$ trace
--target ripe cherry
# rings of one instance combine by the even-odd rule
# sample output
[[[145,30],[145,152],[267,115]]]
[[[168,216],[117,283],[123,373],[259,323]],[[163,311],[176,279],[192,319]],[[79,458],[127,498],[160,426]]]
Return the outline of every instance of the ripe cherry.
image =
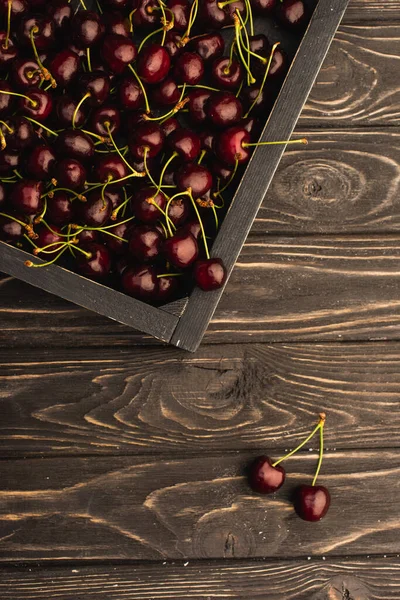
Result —
[[[69,197],[66,192],[62,191],[56,191],[52,197],[49,196],[47,199],[47,208],[46,215],[48,215],[49,221],[57,225],[64,225],[70,223],[72,218],[73,212],[73,206],[71,201]]]
[[[158,207],[165,211],[166,201],[165,195],[161,192],[156,193],[157,190],[153,187],[147,187],[142,188],[135,193],[131,201],[132,212],[137,218],[140,221],[147,224],[152,224],[157,222],[162,216],[162,214]]]
[[[119,98],[119,102],[124,109],[131,110],[137,110],[144,106],[143,99],[143,92],[139,84],[133,76],[126,76],[121,82],[118,91]]]
[[[161,151],[164,145],[165,136],[161,128],[158,124],[150,122],[146,122],[137,126],[137,128],[133,131],[129,140],[129,148],[133,156],[137,159],[141,159],[146,155],[150,158],[157,156]]]
[[[176,296],[178,291],[179,277],[165,275],[162,277],[158,276],[158,293],[157,304],[161,305],[171,301],[172,298]]]
[[[67,129],[58,134],[56,141],[56,147],[57,153],[61,156],[74,158],[78,160],[86,162],[92,158],[94,154],[94,145],[92,139],[88,135],[81,131],[72,129]]]
[[[78,79],[77,94],[80,98],[87,97],[86,102],[93,107],[100,106],[108,99],[110,90],[110,80],[107,74],[98,70],[81,74]]]
[[[106,35],[102,43],[102,55],[106,63],[113,73],[117,74],[121,74],[128,65],[135,60],[137,53],[137,49],[133,41],[121,35],[114,34]]]
[[[178,120],[174,117],[170,117],[170,118],[162,123],[161,127],[164,134],[167,137],[175,131],[179,129],[181,126]]]
[[[181,268],[183,269],[188,267],[196,261],[199,253],[198,245],[196,239],[188,232],[178,232],[175,235],[166,240],[164,246],[164,250],[168,261],[177,268]]]
[[[234,94],[230,92],[220,92],[212,95],[208,102],[206,109],[207,115],[209,119],[215,127],[222,128],[230,127],[240,121],[243,115],[243,111],[242,104]]]
[[[177,153],[182,160],[186,162],[192,162],[199,156],[201,149],[201,143],[198,135],[189,129],[181,128],[168,136],[168,145],[172,151]]]
[[[175,59],[178,55],[182,53],[182,48],[181,44],[182,40],[181,36],[178,32],[172,31],[168,31],[166,36],[166,40],[164,46],[168,53],[171,59]]]
[[[171,65],[169,53],[164,47],[157,44],[150,44],[141,51],[137,63],[137,72],[142,81],[148,84],[156,84],[163,80],[168,74]]]
[[[99,16],[96,12],[85,10],[79,10],[74,16],[71,22],[71,28],[73,40],[76,45],[82,48],[90,48],[99,42],[104,32],[104,27]]]
[[[38,86],[41,82],[39,66],[36,61],[28,59],[17,59],[12,63],[11,70],[11,78],[17,87],[21,88],[34,87]]]
[[[81,244],[80,247],[89,255],[87,256],[79,252],[76,252],[77,256],[77,268],[80,273],[91,279],[98,280],[103,280],[109,274],[111,267],[111,258],[109,250],[103,245],[93,242],[91,243]]]
[[[188,164],[180,168],[176,174],[176,185],[180,191],[186,191],[190,189],[194,198],[200,198],[206,195],[212,187],[213,183],[213,179],[209,170],[202,165],[194,164]]]
[[[228,165],[234,166],[236,163],[241,164],[248,162],[250,155],[250,150],[242,144],[250,142],[250,135],[242,126],[235,126],[224,131],[216,138],[215,151],[218,158],[223,162]]]
[[[262,494],[268,494],[276,492],[284,483],[286,475],[284,468],[280,465],[274,467],[271,460],[268,456],[259,456],[250,466],[248,476],[249,486],[256,492]]]
[[[262,16],[269,16],[273,13],[274,9],[280,0],[252,0],[252,8],[255,14],[258,14]]]
[[[218,0],[207,0],[200,3],[200,18],[207,27],[214,29],[220,29],[227,24],[227,16],[223,9],[219,8],[218,4]]]
[[[3,150],[0,154],[0,175],[9,175],[13,174],[13,169],[18,169],[20,161],[20,153]]]
[[[119,255],[124,254],[128,245],[127,242],[123,241],[125,239],[130,236],[131,222],[116,223],[115,226],[108,229],[101,233],[102,240],[103,240],[109,250],[115,255]],[[108,232],[114,235],[109,235],[106,231]]]
[[[23,237],[26,232],[25,227],[11,217],[4,217],[0,215],[0,240],[11,244],[19,242]],[[22,217],[18,216],[18,221],[24,222]]]
[[[120,111],[115,107],[107,105],[104,105],[93,112],[91,119],[91,130],[99,135],[107,138],[110,132],[114,135],[120,129],[121,123],[121,118]]]
[[[86,121],[86,117],[87,117],[84,104],[79,107],[78,111],[76,111],[78,102],[67,94],[64,94],[57,98],[56,111],[58,125],[64,128],[72,127],[72,121],[74,117],[75,126],[78,128],[83,126]]]
[[[40,182],[32,180],[21,180],[13,186],[10,196],[10,204],[17,213],[25,215],[35,215],[40,212],[42,205],[42,201],[41,196],[43,192],[43,184]]]
[[[300,30],[304,28],[308,21],[308,14],[304,2],[301,0],[283,0],[283,2],[277,2],[277,16],[284,27],[293,30]]]
[[[167,5],[168,9],[172,12],[174,18],[173,21],[173,29],[180,32],[185,32],[188,26],[191,7],[191,3],[187,0],[168,0]]]
[[[295,490],[294,497],[294,507],[298,516],[304,520],[313,522],[318,521],[324,517],[328,511],[331,500],[329,492],[327,488],[323,486],[301,485]]]
[[[139,0],[135,9],[135,13],[133,15],[133,23],[138,27],[143,27],[150,28],[156,24],[159,20],[160,16],[160,12],[159,7],[157,0]]]
[[[213,93],[209,90],[198,88],[200,89],[195,89],[189,93],[189,115],[194,124],[203,124],[207,120],[206,105],[212,94]]]
[[[128,38],[131,36],[129,19],[125,18],[121,13],[117,12],[113,12],[111,13],[107,12],[102,14],[102,21],[105,28],[106,34],[114,34]]]
[[[217,58],[213,63],[211,71],[211,75],[214,82],[217,87],[229,90],[238,90],[243,80],[243,69],[240,63],[234,59],[232,61],[227,57],[223,57],[221,58]]]
[[[202,58],[204,62],[208,62],[220,57],[223,54],[225,46],[224,38],[217,31],[200,36],[194,38],[190,43],[190,49],[197,53]]]
[[[43,225],[38,226],[40,227],[35,228],[35,232],[38,236],[35,241],[36,245],[40,248],[53,244],[58,244],[58,246],[53,246],[52,249],[56,250],[60,250],[60,244],[64,241],[61,235],[61,229],[57,226],[53,224],[51,229]]]
[[[12,131],[8,129],[5,130],[8,148],[13,151],[22,151],[32,146],[37,138],[32,125],[28,120],[23,117],[14,117],[8,121],[8,126]]]
[[[26,165],[26,169],[29,176],[38,180],[45,181],[51,179],[53,175],[56,162],[56,156],[52,147],[46,144],[41,145],[37,145],[29,154]]]
[[[1,91],[12,92],[13,90],[10,84],[6,81],[0,81],[0,116],[7,116],[13,112],[13,107],[16,101],[16,97],[7,93],[8,94],[2,94]]]
[[[74,79],[78,73],[80,65],[80,58],[76,53],[69,49],[65,49],[57,54],[51,62],[49,68],[52,75],[60,87],[68,87]]]
[[[101,192],[96,190],[90,193],[86,202],[81,202],[78,207],[78,219],[81,224],[91,227],[101,227],[106,224],[110,217],[112,209],[111,203],[108,197],[106,196],[102,198]]]
[[[44,90],[37,88],[32,88],[26,91],[26,97],[20,99],[20,107],[24,114],[38,121],[43,122],[49,117],[53,107],[53,103],[52,96]]]
[[[85,167],[77,159],[66,158],[59,162],[55,170],[55,177],[57,181],[57,185],[71,190],[78,190],[82,189],[85,183],[87,175]]]
[[[50,48],[54,45],[55,35],[55,28],[53,20],[47,17],[40,17],[27,15],[22,18],[19,26],[18,35],[18,41],[21,45],[28,46],[32,45],[32,38],[33,36],[35,46],[39,52]]]
[[[113,180],[117,181],[124,178],[128,175],[128,169],[126,164],[119,155],[106,154],[101,156],[97,161],[94,168],[94,176],[95,180],[104,183],[108,182],[113,185],[123,185],[123,183],[113,184]]]
[[[152,105],[165,106],[176,105],[180,99],[181,93],[175,81],[171,78],[166,78],[153,90],[152,97]]]
[[[47,15],[51,18],[54,24],[56,31],[56,36],[60,33],[64,33],[66,30],[71,20],[73,13],[71,4],[66,0],[52,0],[52,3],[46,3],[46,11]]]
[[[185,223],[190,213],[190,206],[189,202],[187,198],[179,198],[171,202],[169,206],[168,212],[168,216],[172,223],[177,227]]]
[[[11,38],[8,38],[8,42],[6,32],[0,32],[0,71],[5,71],[3,70],[8,69],[12,61],[18,56],[18,51]]]
[[[135,259],[141,262],[157,259],[161,253],[163,241],[164,241],[163,236],[157,229],[148,225],[139,225],[141,226],[134,227],[132,231],[129,243],[129,252]]]
[[[199,84],[204,74],[204,62],[198,54],[191,52],[184,52],[177,57],[174,72],[174,78],[180,83],[185,84],[194,85]]]
[[[145,265],[140,265],[133,267],[126,267],[123,271],[121,281],[124,291],[129,295],[140,300],[152,303],[156,303],[158,298],[159,287],[157,275],[157,271],[153,267]]]

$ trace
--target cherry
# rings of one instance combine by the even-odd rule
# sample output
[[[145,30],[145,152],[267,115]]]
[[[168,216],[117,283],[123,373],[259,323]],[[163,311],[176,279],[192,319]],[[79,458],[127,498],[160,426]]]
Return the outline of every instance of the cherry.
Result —
[[[196,261],[199,253],[198,245],[196,240],[189,232],[178,232],[164,242],[164,250],[168,261],[177,268],[187,268]]]
[[[157,229],[148,225],[141,225],[134,228],[131,235],[129,243],[129,253],[136,259],[143,262],[156,259],[161,253],[163,241],[163,236]]]
[[[53,107],[53,103],[52,96],[44,90],[37,88],[33,88],[26,91],[26,98],[20,98],[20,104],[21,108],[25,114],[34,119],[41,122],[45,121],[49,116]]]
[[[7,39],[7,34],[4,32],[0,32],[0,71],[7,69],[12,62],[18,55],[18,51],[11,38]]]
[[[264,86],[263,88],[257,83],[243,89],[240,96],[242,102],[246,110],[251,110],[252,115],[262,116],[266,117],[273,103],[274,99],[273,97],[269,96],[269,89]]]
[[[250,155],[250,150],[242,145],[250,142],[250,135],[242,126],[235,126],[224,131],[217,137],[215,145],[215,151],[218,158],[223,162],[228,165],[234,166],[236,163],[241,164],[248,162]]]
[[[12,0],[11,7],[11,19],[13,20],[17,17],[21,17],[27,12],[28,6],[26,0]],[[9,6],[8,0],[0,0],[0,15],[6,19],[8,12],[8,4]]]
[[[214,141],[215,137],[213,132],[206,130],[199,134],[201,142],[202,148],[202,150],[207,150],[205,151],[209,152],[213,151],[214,145]]]
[[[254,134],[254,137],[258,137],[261,132],[261,124],[255,117],[251,116],[250,116],[242,120],[241,124],[244,129],[250,134]]]
[[[34,87],[38,86],[41,81],[40,72],[39,66],[36,61],[28,59],[16,59],[12,64],[11,73],[11,77],[17,87],[22,88],[30,87]]]
[[[45,181],[52,178],[56,162],[56,156],[51,146],[44,144],[46,145],[37,145],[29,154],[26,165],[26,169],[29,176],[40,181]]]
[[[51,18],[54,24],[56,31],[56,35],[60,32],[64,33],[66,30],[71,20],[73,13],[71,4],[66,0],[52,0],[52,2],[48,4],[46,2],[46,12],[50,19]]]
[[[280,48],[277,48],[274,53],[268,75],[270,77],[278,78],[282,78],[285,74],[288,68],[286,55],[284,53]]]
[[[160,83],[168,74],[171,65],[169,53],[164,47],[157,44],[151,44],[144,48],[139,55],[137,66],[137,71],[139,76],[145,83],[152,84]]]
[[[289,29],[296,30],[303,29],[308,21],[308,17],[305,5],[302,0],[285,0],[277,3],[277,16],[283,26]]]
[[[252,8],[255,14],[258,14],[263,16],[267,16],[271,15],[276,5],[278,4],[279,0],[252,0]]]
[[[116,223],[114,227],[107,229],[108,232],[114,235],[109,235],[105,230],[101,235],[103,240],[110,252],[111,252],[115,255],[120,255],[124,253],[128,244],[122,240],[127,238],[130,232],[131,226],[131,222],[126,223],[122,222],[123,223]]]
[[[47,17],[39,17],[27,15],[22,18],[19,28],[18,35],[18,40],[21,45],[30,46],[32,45],[31,37],[33,37],[35,45],[38,51],[46,50],[54,45],[55,26],[53,20]]]
[[[220,128],[226,128],[236,124],[240,121],[243,115],[243,111],[242,104],[234,94],[230,92],[220,92],[212,95],[206,107],[207,116],[214,126]]]
[[[111,267],[111,258],[109,250],[104,246],[94,242],[90,243],[87,243],[80,246],[84,251],[88,253],[88,257],[77,251],[77,267],[80,273],[91,279],[98,280],[102,280],[109,274]]]
[[[52,75],[60,87],[68,87],[74,79],[78,73],[80,65],[80,58],[74,51],[67,49],[58,53],[50,63],[49,69]]]
[[[85,167],[76,159],[66,158],[59,162],[55,171],[55,176],[58,186],[73,190],[78,190],[82,188],[86,180],[87,175]]]
[[[137,110],[143,106],[143,92],[139,84],[133,76],[127,76],[121,81],[118,92],[119,96],[119,101],[122,107],[128,110]]]
[[[174,72],[174,78],[180,83],[185,83],[191,85],[196,85],[200,82],[204,74],[204,65],[203,61],[199,55],[193,52],[184,52],[177,57]]]
[[[153,267],[145,265],[139,265],[141,266],[127,267],[123,270],[121,282],[123,288],[127,294],[137,299],[153,303],[157,302],[159,290],[159,285],[157,276],[157,272]]]
[[[164,46],[168,53],[171,59],[176,58],[182,51],[182,44],[181,46],[182,39],[180,34],[174,31],[168,31],[166,36],[166,40]]]
[[[21,180],[13,186],[10,196],[10,203],[13,209],[20,214],[29,215],[34,215],[40,212],[42,205],[41,197],[43,190],[43,184],[40,182],[32,180]]]
[[[97,190],[90,193],[86,202],[79,203],[78,211],[78,215],[79,222],[90,227],[102,227],[110,219],[112,208],[111,202],[106,195],[103,200],[101,193]]]
[[[207,116],[205,108],[208,101],[212,94],[213,93],[209,90],[199,88],[194,90],[190,92],[189,97],[189,114],[192,121],[196,124],[202,124],[207,120]]]
[[[218,0],[207,0],[200,3],[200,17],[204,24],[213,29],[220,29],[227,24],[227,16],[223,9],[219,8],[218,4]]]
[[[157,304],[161,305],[166,303],[170,301],[172,297],[176,296],[178,289],[178,285],[179,277],[165,275],[161,277],[158,275],[158,293]]]
[[[146,122],[139,125],[132,133],[129,140],[129,148],[131,152],[136,159],[141,159],[146,155],[150,158],[157,156],[161,151],[164,145],[165,136],[161,128],[158,124],[150,122]]]
[[[227,181],[231,178],[233,173],[233,169],[229,167],[228,167],[221,162],[217,161],[213,161],[211,166],[213,174],[217,177],[216,178],[221,180],[222,181]]]
[[[64,94],[57,99],[56,109],[56,113],[59,125],[64,128],[72,126],[72,121],[74,117],[75,126],[79,128],[83,126],[86,120],[86,114],[84,106],[82,104],[76,112],[78,102],[68,95]]]
[[[128,171],[126,163],[117,155],[109,154],[105,154],[99,159],[98,159],[94,169],[94,179],[104,183],[109,182],[112,184],[113,180],[118,180],[124,178],[128,175]],[[121,181],[121,184],[113,184],[116,185],[123,185]]]
[[[9,149],[13,151],[18,151],[25,150],[34,144],[36,137],[32,124],[28,120],[23,117],[14,117],[8,122],[8,126],[12,129],[12,133],[6,130],[7,144]]]
[[[0,207],[4,206],[5,202],[6,204],[7,195],[6,191],[5,186],[4,184],[0,183]]]
[[[211,61],[222,56],[225,47],[225,43],[222,35],[216,32],[214,32],[199,36],[194,38],[190,43],[190,49],[197,53],[203,60],[205,62]]]
[[[327,488],[323,486],[301,485],[295,490],[294,497],[294,507],[298,516],[304,520],[313,522],[318,521],[324,517],[328,511],[331,500],[329,492]]]
[[[19,242],[23,237],[26,232],[26,230],[22,224],[14,220],[12,217],[4,217],[0,215],[0,240],[11,244]],[[23,222],[23,217],[17,217],[19,221]]]
[[[79,244],[85,245],[85,244],[93,242],[99,242],[100,244],[100,239],[99,232],[94,230],[86,229],[85,229],[78,233],[75,237],[79,240]]]
[[[284,483],[286,475],[284,468],[280,465],[274,467],[271,460],[268,456],[257,457],[249,468],[248,479],[250,487],[256,492],[262,494],[268,494],[276,492]]]
[[[136,26],[141,27],[145,27],[149,28],[156,24],[159,20],[160,16],[160,12],[159,7],[157,0],[139,0],[135,12],[133,16],[133,22]]]
[[[110,187],[109,185],[104,191],[104,194],[110,201],[113,209],[117,208],[123,202],[124,198],[124,196],[122,192],[118,187],[114,186]]]
[[[109,68],[116,74],[121,74],[128,65],[135,60],[137,53],[137,49],[133,41],[121,35],[113,34],[105,35],[102,45],[102,55]]]
[[[168,9],[173,13],[173,26],[174,30],[181,32],[185,32],[189,24],[189,19],[190,15],[191,5],[188,0],[168,0],[167,5]]]
[[[192,162],[199,156],[201,149],[201,143],[198,135],[189,129],[180,128],[168,136],[168,145],[172,151],[177,153],[182,160],[186,162]]]
[[[93,107],[100,106],[106,101],[109,96],[110,88],[110,79],[103,71],[94,71],[90,72],[84,73],[79,76],[77,89],[78,95],[87,96],[86,102]]]
[[[73,40],[78,47],[85,48],[90,48],[99,42],[104,32],[104,27],[99,16],[96,12],[85,10],[79,10],[74,16],[71,22],[71,28]]]
[[[182,232],[190,233],[197,241],[199,240],[201,233],[201,228],[200,224],[198,220],[192,220],[185,224],[180,230]]]
[[[74,158],[85,162],[91,159],[94,154],[94,145],[92,139],[86,134],[84,132],[72,129],[66,129],[59,134],[56,141],[56,149],[59,155],[62,156]]]
[[[34,230],[38,237],[35,239],[36,244],[40,249],[51,244],[61,244],[63,241],[61,234],[62,233],[58,226],[52,225],[51,230],[47,227],[43,225]],[[60,249],[59,245],[51,249],[55,250]]]
[[[236,15],[238,11],[239,12],[243,15],[244,14],[246,10],[246,6],[244,1],[242,0],[237,0],[234,2],[229,2],[224,6],[224,10],[226,13],[228,17],[228,23],[231,23],[233,19],[234,15]]]
[[[237,60],[233,59],[231,60],[227,57],[223,57],[221,58],[217,58],[213,63],[211,71],[211,75],[214,82],[218,88],[222,88],[230,90],[238,90],[243,80],[243,68]]]
[[[107,34],[114,34],[130,38],[131,34],[129,20],[122,15],[123,14],[116,12],[111,13],[104,13],[102,16],[102,21],[105,28]]]
[[[178,227],[184,223],[187,219],[190,213],[190,206],[189,201],[185,198],[178,199],[171,202],[168,211],[168,216],[174,225]]]
[[[112,106],[107,106],[103,105],[94,112],[91,118],[91,129],[100,136],[108,137],[109,133],[114,134],[120,129],[121,121],[120,113],[118,109]]]
[[[165,136],[166,137],[167,137],[175,131],[179,129],[181,126],[179,122],[176,118],[172,117],[160,125]]]
[[[152,96],[152,103],[159,106],[163,106],[176,105],[180,99],[181,93],[175,81],[171,78],[167,78],[154,89]]]
[[[199,198],[205,196],[211,188],[213,184],[213,179],[209,170],[202,165],[194,164],[188,164],[179,169],[175,177],[177,186],[180,191],[186,191],[190,189],[194,198]]]
[[[0,152],[0,175],[8,175],[12,173],[14,169],[18,168],[20,160],[20,153],[17,153],[5,150],[5,151]]]
[[[47,208],[46,215],[48,215],[50,222],[56,225],[64,225],[70,223],[72,218],[73,212],[73,208],[72,203],[68,196],[66,192],[62,191],[56,191],[52,197],[48,196],[47,199]]]
[[[137,191],[134,195],[131,201],[132,212],[137,218],[140,221],[147,224],[152,224],[157,222],[161,218],[162,214],[157,206],[165,211],[166,201],[165,195],[161,192],[155,193],[157,190],[153,187],[144,187]]]

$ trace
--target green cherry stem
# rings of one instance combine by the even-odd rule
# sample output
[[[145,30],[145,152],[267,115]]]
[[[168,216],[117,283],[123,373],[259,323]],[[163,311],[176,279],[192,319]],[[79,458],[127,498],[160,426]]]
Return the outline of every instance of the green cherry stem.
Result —
[[[118,147],[114,139],[111,131],[111,127],[109,121],[105,121],[104,124],[107,130],[108,135],[111,142],[121,159],[126,165],[132,173],[137,173],[126,159]]]
[[[114,221],[117,220],[117,217],[120,210],[125,208],[127,204],[128,204],[132,197],[130,197],[126,196],[125,200],[117,207],[116,207],[112,213],[110,218]]]
[[[273,141],[253,143],[249,143],[243,142],[242,146],[247,148],[248,147],[268,146],[269,145],[283,145],[300,144],[307,145],[309,141],[305,138],[300,138],[302,139],[295,140]]]
[[[249,21],[250,33],[251,36],[254,36],[254,26],[252,10],[250,0],[245,0],[247,14],[246,19],[246,23],[248,18]]]
[[[250,45],[250,41],[246,26],[243,20],[239,11],[237,10],[236,12],[242,27],[240,31],[240,41],[242,45],[243,50],[244,49],[248,56],[247,57],[247,63],[249,71],[250,71],[250,66],[251,58],[249,52]],[[243,31],[246,39],[246,43],[245,45],[243,38],[242,33]]]
[[[198,210],[196,201],[193,197],[191,188],[190,190],[189,188],[187,191],[189,197],[191,201],[197,217],[200,227],[202,233],[203,241],[207,259],[210,259],[210,257],[208,245],[202,220],[200,214]]]
[[[86,10],[87,10],[87,8],[85,4],[84,0],[80,0],[80,3],[83,9]]]
[[[144,98],[146,110],[146,113],[149,114],[151,113],[150,107],[146,90],[140,78],[130,63],[128,66],[132,72],[139,84],[142,90]]]
[[[72,121],[72,126],[75,130],[76,124],[75,126],[76,118],[80,108],[85,101],[91,96],[91,92],[87,92],[79,102],[76,107],[73,114]]]
[[[198,164],[201,164],[203,160],[207,153],[207,150],[202,150],[202,151],[198,160]]]
[[[292,456],[296,453],[309,442],[318,431],[323,427],[325,423],[326,417],[325,413],[320,413],[319,418],[319,422],[308,437],[300,444],[293,450],[283,457],[274,462],[272,466],[275,467],[282,462]]]
[[[242,39],[241,30],[242,27],[237,12],[233,16],[234,21],[235,33],[237,44],[237,48],[240,58],[245,69],[247,73],[248,79],[248,84],[250,85],[255,83],[256,81],[250,70],[248,63],[243,55],[242,46],[246,48]]]
[[[33,107],[37,107],[38,103],[38,102],[23,94],[17,93],[18,92],[13,92],[2,90],[0,88],[0,94],[4,94],[14,96],[23,98],[29,102],[30,102]]]
[[[157,275],[157,278],[170,277],[179,277],[183,275],[183,273],[164,273],[166,274],[161,274]]]
[[[164,31],[164,27],[163,27],[153,31],[144,38],[141,42],[138,48],[138,52],[139,54],[145,44],[149,39],[155,35]]]
[[[188,25],[187,29],[184,34],[183,34],[179,45],[183,47],[184,46],[189,42],[190,37],[190,33],[193,26],[197,17],[199,4],[199,0],[193,0],[190,13]]]
[[[55,132],[50,129],[41,123],[29,117],[25,116],[24,118],[41,128],[48,132],[50,134],[57,137],[58,135],[59,134]]]
[[[104,14],[103,13],[102,7],[101,6],[99,0],[96,0],[96,4],[100,15]]]
[[[11,25],[11,16],[12,4],[13,0],[8,0],[7,7],[7,30],[5,42],[4,41],[3,48],[8,51],[10,37]]]
[[[176,198],[184,196],[188,196],[190,194],[187,192],[179,192],[169,198],[165,210],[165,212],[167,216],[167,225],[169,234],[172,238],[173,234],[170,224],[172,222],[168,214],[169,208],[171,204]]]
[[[312,486],[315,486],[317,479],[319,475],[322,463],[323,458],[324,442],[324,428],[326,420],[325,414],[323,412],[320,416],[321,420],[323,416],[323,418],[322,422],[320,425],[320,439],[319,458],[317,468],[312,484]]]
[[[39,268],[48,266],[55,263],[62,255],[66,251],[70,244],[66,244],[64,248],[57,254],[55,258],[50,261],[43,263],[33,263],[32,261],[28,260],[24,263],[26,267],[33,268]]]
[[[147,156],[149,152],[149,148],[148,147],[144,147],[144,154],[143,158],[144,164],[145,173],[150,180],[154,187],[157,189],[158,187],[157,183],[155,183],[155,182],[148,167],[147,160]]]
[[[89,72],[92,72],[91,55],[90,49],[88,46],[86,50],[87,59],[87,63]]]
[[[279,46],[279,42],[277,42],[272,47],[267,66],[264,75],[260,88],[260,90],[257,96],[251,105],[249,109],[243,118],[247,118],[254,107],[258,101],[258,100],[261,95],[266,82],[267,78],[272,62],[275,51],[278,46]]]
[[[169,159],[168,159],[161,172],[159,182],[155,196],[159,193],[162,188],[162,184],[165,173],[168,167],[174,159],[178,156],[178,152],[174,152]]]
[[[35,34],[39,33],[39,27],[34,25],[30,31],[30,39],[31,43],[34,53],[36,61],[39,67],[43,77],[43,79],[50,82],[50,87],[55,88],[58,86],[55,80],[52,76],[50,72],[42,63],[34,40]]]
[[[227,182],[222,189],[219,190],[219,194],[221,194],[223,192],[230,186],[236,175],[239,163],[239,161],[237,160],[235,160],[235,165],[231,175],[228,180]]]

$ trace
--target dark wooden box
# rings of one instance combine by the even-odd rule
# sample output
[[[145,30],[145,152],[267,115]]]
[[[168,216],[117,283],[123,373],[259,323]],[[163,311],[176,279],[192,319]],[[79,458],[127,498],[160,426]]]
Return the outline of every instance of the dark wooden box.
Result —
[[[159,308],[155,308],[112,289],[87,279],[77,274],[55,265],[40,269],[29,269],[23,264],[31,255],[19,249],[0,242],[0,271],[8,274],[79,305],[186,350],[195,351],[199,345],[221,297],[223,289],[207,294],[196,287],[189,297]],[[267,141],[288,139],[292,133],[298,118],[323,61],[349,0],[308,0],[307,4],[313,11],[311,21],[301,40],[288,36],[288,45],[294,55],[293,61],[262,133],[261,140]],[[277,145],[260,148],[254,153],[241,180],[212,248],[212,255],[222,258],[230,275],[286,147]]]

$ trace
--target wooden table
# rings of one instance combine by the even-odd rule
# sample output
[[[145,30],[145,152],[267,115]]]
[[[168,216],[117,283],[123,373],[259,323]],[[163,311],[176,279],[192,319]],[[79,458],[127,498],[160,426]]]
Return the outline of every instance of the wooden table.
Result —
[[[399,599],[400,595],[400,433],[400,213],[399,209],[400,145],[400,1],[353,0],[298,125],[298,133],[310,138],[309,148],[287,151],[203,345],[195,355],[173,349],[5,276],[0,280],[1,410],[0,545],[0,599],[5,600],[102,600],[191,599],[346,600]],[[313,525],[295,518],[289,499],[293,486],[310,479],[316,464],[316,443],[288,463],[289,480],[277,497],[257,497],[249,491],[243,473],[247,462],[262,451],[277,457],[305,437],[321,408],[327,412],[326,455],[320,480],[331,489],[333,505],[325,520]]]

